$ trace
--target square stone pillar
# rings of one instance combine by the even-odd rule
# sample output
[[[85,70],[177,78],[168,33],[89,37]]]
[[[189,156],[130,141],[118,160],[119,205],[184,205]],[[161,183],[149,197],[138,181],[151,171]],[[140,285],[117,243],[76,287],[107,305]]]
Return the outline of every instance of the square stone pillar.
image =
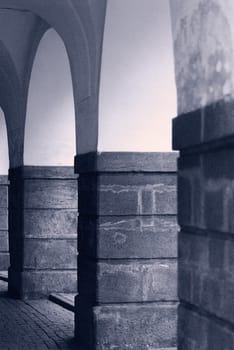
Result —
[[[180,228],[179,239],[179,296],[180,300],[179,317],[179,337],[178,346],[179,350],[208,349],[206,350],[234,349],[234,246],[234,124],[234,102],[220,101],[209,106],[178,117],[174,121],[174,149],[180,149],[180,157],[178,163],[178,216]]]
[[[9,254],[9,249],[8,228],[8,188],[9,184],[8,180],[8,176],[2,175],[0,175],[0,273],[2,272],[6,272],[8,269],[10,263]]]
[[[76,299],[76,314],[75,321],[76,335],[80,344],[85,350],[136,349],[174,349],[177,344],[177,244],[176,161],[177,155],[172,153],[105,153],[80,155],[76,159],[76,171],[79,175],[79,209],[78,240],[79,260],[78,289],[79,293]]]
[[[46,297],[53,292],[76,293],[77,287],[77,177],[74,173],[73,167],[37,167],[25,166],[14,169],[10,169],[9,212],[10,261],[9,276],[9,291],[12,296],[23,298],[31,298]]]

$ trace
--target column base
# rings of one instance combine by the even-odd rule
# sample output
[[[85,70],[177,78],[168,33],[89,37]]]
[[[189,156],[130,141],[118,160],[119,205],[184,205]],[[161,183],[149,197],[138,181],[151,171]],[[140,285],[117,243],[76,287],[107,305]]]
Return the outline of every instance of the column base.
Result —
[[[176,348],[177,342],[176,328],[177,322],[177,303],[169,302],[164,302],[117,304],[113,304],[93,306],[87,304],[77,296],[76,299],[76,336],[80,345],[89,350],[100,350],[119,349],[123,350],[134,349],[171,349]]]
[[[9,277],[8,288],[9,294],[11,297],[23,299],[35,299],[48,297],[49,294],[54,293],[58,293],[62,290],[64,294],[65,293],[75,293],[77,290],[77,271],[75,270],[70,272],[66,271],[15,271],[10,268],[8,273]]]

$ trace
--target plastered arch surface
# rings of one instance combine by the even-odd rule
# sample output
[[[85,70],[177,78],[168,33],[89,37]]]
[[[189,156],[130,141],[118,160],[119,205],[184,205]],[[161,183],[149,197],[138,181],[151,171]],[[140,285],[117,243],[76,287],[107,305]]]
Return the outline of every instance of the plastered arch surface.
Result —
[[[75,104],[77,149],[77,153],[84,153],[97,150],[98,125],[98,106],[99,82],[101,59],[102,40],[104,27],[106,0],[73,1],[69,0],[58,1],[58,0],[28,0],[22,1],[14,0],[10,1],[0,0],[0,15],[3,10],[4,12],[3,18],[7,21],[7,17],[14,12],[17,16],[25,18],[25,25],[17,26],[17,21],[9,21],[7,28],[0,36],[9,49],[10,54],[15,65],[19,80],[22,99],[21,104],[21,111],[18,115],[22,130],[20,131],[21,145],[18,149],[18,154],[11,163],[11,166],[15,166],[22,165],[23,160],[23,143],[22,136],[24,133],[24,129],[28,89],[33,61],[41,38],[45,32],[49,27],[53,27],[62,39],[65,45],[69,59],[73,83],[74,100]],[[24,43],[15,50],[14,35],[9,35],[9,31],[12,33],[21,33],[22,40],[18,41]],[[0,24],[0,28],[5,26]]]
[[[6,175],[8,174],[9,164],[9,154],[8,139],[7,134],[6,121],[4,113],[2,109],[0,107],[0,151],[1,149],[0,156],[0,175]]]
[[[6,47],[2,41],[0,41],[0,105],[5,115],[6,124],[9,143],[9,152],[10,164],[13,165],[18,162],[22,160],[19,155],[22,155],[22,131],[20,125],[20,117],[16,119],[16,116],[20,116],[22,109],[22,99],[20,81],[17,73],[16,68]]]

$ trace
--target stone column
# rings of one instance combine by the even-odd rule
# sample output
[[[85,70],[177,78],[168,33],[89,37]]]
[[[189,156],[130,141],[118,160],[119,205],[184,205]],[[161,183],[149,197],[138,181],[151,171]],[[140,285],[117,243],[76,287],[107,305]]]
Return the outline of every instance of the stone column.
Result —
[[[78,286],[79,294],[76,299],[76,335],[81,345],[87,350],[132,349],[161,349],[176,348],[177,308],[177,238],[176,197],[176,154],[170,153],[104,153],[102,154],[89,154],[78,156],[76,160],[76,170],[79,175],[79,222],[78,231],[79,263]]]
[[[11,262],[9,270],[9,291],[11,295],[22,298],[30,298],[45,297],[54,292],[61,292],[68,293],[77,291],[77,177],[74,173],[73,167],[37,167],[25,166],[14,169],[10,169],[9,214],[9,229]]]
[[[6,272],[8,269],[10,263],[9,254],[9,250],[8,229],[8,187],[9,185],[8,180],[8,176],[0,175],[0,273],[2,272]]]
[[[234,222],[233,218],[234,206],[234,54],[234,2],[230,0],[225,1],[219,0],[206,1],[200,0],[171,0],[173,33],[174,37],[175,62],[178,98],[178,116],[174,121],[174,149],[180,150],[178,173],[178,214],[181,230],[179,234],[179,297],[180,301],[179,316],[179,350],[205,349],[209,350],[234,349]]]

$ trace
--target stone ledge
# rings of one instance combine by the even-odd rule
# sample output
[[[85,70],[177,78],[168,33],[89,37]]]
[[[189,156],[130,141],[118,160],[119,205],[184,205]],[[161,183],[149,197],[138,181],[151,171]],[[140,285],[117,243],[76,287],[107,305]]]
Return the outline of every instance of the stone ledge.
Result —
[[[189,148],[200,149],[201,147],[205,149],[222,147],[227,144],[232,145],[234,144],[234,125],[233,121],[234,117],[234,101],[217,101],[217,102],[203,108],[179,116],[173,120],[173,150],[181,150]]]
[[[112,173],[113,172],[157,172],[161,173],[170,172],[175,173],[177,170],[177,159],[178,155],[177,152],[112,152],[108,152],[98,153],[94,152],[81,155],[75,156],[75,169],[77,173],[102,172]]]
[[[0,175],[0,186],[3,185],[9,185],[8,175]]]
[[[74,167],[72,166],[20,166],[22,167],[13,168],[9,169],[9,177],[12,178],[16,177],[18,178],[19,176],[24,179],[54,179],[52,180],[61,179],[77,179],[78,175],[74,173]]]

